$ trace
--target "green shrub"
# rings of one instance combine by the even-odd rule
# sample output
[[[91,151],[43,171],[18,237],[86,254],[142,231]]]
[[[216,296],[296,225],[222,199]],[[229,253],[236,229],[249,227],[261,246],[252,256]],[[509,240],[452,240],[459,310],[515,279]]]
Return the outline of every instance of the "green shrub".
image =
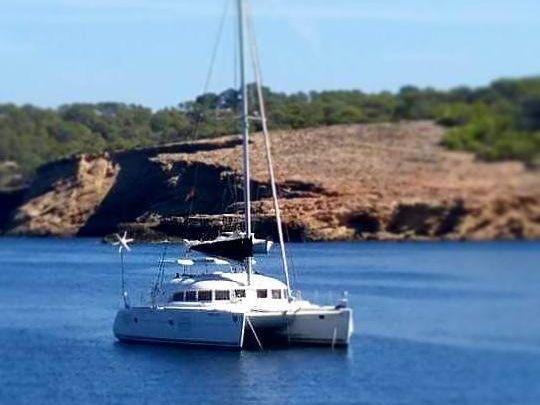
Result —
[[[290,94],[278,93],[264,87],[270,129],[300,128],[339,124],[426,119],[435,119],[439,124],[449,127],[442,144],[451,149],[470,151],[487,160],[516,159],[538,167],[540,158],[540,76],[521,79],[503,79],[481,88],[460,87],[446,91],[405,86],[396,93],[384,92],[369,94],[358,91],[328,91]],[[189,140],[198,137],[211,137],[238,132],[238,92],[232,88],[218,94],[208,93],[174,107],[155,111],[141,106],[118,103],[72,104],[55,109],[44,109],[26,105],[0,104],[0,162],[11,160],[16,161],[24,174],[31,175],[37,166],[50,160],[76,153],[123,149],[169,142]],[[248,91],[254,112],[257,106],[254,85],[250,85]],[[260,129],[260,122],[253,121],[253,129]]]

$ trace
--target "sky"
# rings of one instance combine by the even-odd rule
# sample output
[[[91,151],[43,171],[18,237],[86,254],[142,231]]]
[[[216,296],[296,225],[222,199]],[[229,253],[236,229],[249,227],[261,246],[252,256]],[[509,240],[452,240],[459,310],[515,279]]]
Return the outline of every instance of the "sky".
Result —
[[[407,84],[445,89],[459,85],[479,86],[501,77],[516,77],[540,74],[540,0],[372,0],[252,0],[254,24],[260,51],[264,83],[275,90],[287,92],[333,89],[358,89],[368,92],[387,90],[394,91]],[[228,14],[209,90],[220,91],[235,84],[233,0],[0,0],[0,102],[29,103],[50,108],[69,102],[117,101],[140,104],[155,108],[170,107],[202,93],[221,17],[227,8]]]

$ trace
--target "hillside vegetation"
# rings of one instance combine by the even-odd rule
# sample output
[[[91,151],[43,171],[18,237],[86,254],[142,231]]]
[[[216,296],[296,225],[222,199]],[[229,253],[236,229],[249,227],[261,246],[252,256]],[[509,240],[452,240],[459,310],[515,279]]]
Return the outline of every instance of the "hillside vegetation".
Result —
[[[330,91],[290,94],[276,93],[265,87],[271,129],[295,129],[342,124],[384,122],[406,120],[436,120],[439,124],[450,127],[441,142],[450,149],[472,151],[485,160],[517,159],[531,166],[540,166],[540,77],[520,79],[505,79],[496,81],[486,87],[476,88],[460,87],[447,91],[407,86],[394,93],[386,92],[367,94],[360,91]],[[0,104],[0,162],[15,162],[25,176],[31,175],[38,166],[48,161],[77,153],[89,153],[130,148],[225,135],[237,132],[238,92],[230,89],[218,94],[208,93],[174,107],[155,111],[141,106],[118,103],[70,104],[52,110],[26,105]],[[254,87],[250,86],[250,97],[254,98]]]

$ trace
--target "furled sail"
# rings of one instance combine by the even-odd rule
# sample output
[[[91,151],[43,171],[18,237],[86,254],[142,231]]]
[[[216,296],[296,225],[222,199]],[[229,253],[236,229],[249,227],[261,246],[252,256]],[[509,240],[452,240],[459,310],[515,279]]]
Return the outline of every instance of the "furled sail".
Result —
[[[193,250],[210,255],[237,261],[242,261],[247,258],[253,256],[253,243],[251,238],[248,238],[242,235],[226,237],[219,237],[214,240],[208,241],[185,241],[191,251]]]

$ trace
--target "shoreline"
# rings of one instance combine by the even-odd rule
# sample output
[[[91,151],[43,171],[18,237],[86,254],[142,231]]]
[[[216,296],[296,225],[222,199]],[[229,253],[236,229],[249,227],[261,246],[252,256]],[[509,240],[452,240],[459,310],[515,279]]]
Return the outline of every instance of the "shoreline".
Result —
[[[386,239],[382,240],[371,239],[325,240],[309,241],[311,240],[301,241],[285,241],[286,244],[306,245],[325,244],[340,244],[344,243],[349,244],[414,244],[438,244],[442,245],[447,244],[465,244],[478,245],[495,243],[512,244],[535,244],[540,243],[540,238],[530,239],[476,239],[414,239]],[[36,241],[43,240],[71,241],[82,240],[93,240],[103,244],[108,244],[114,235],[98,236],[70,236],[48,235],[8,235],[2,234],[0,237],[0,242],[4,240],[32,240]],[[136,239],[131,243],[134,245],[157,245],[169,243],[174,244],[182,244],[182,238],[172,238],[166,241],[147,239]]]

